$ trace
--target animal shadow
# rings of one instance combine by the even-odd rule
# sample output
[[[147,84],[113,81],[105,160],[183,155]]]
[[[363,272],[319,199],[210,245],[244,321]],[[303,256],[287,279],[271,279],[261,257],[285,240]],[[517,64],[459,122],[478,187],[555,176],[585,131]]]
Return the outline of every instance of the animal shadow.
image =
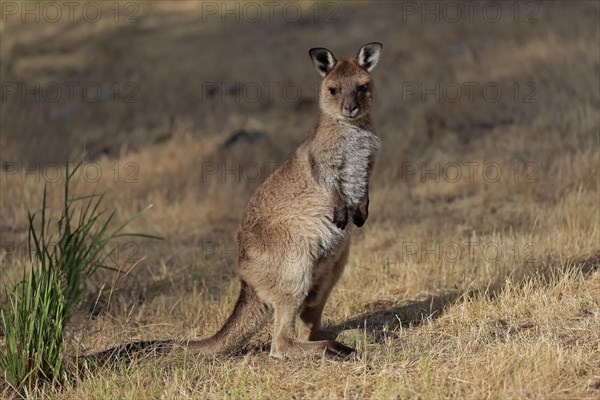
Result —
[[[392,337],[396,337],[395,332],[400,326],[404,327],[417,326],[428,320],[439,318],[447,307],[455,303],[465,296],[470,296],[474,293],[467,293],[457,291],[437,296],[430,296],[422,300],[409,301],[402,304],[398,304],[391,301],[377,301],[370,303],[365,306],[366,312],[334,326],[327,328],[332,336],[340,334],[342,331],[354,329],[364,330],[378,343],[383,342],[385,338]]]

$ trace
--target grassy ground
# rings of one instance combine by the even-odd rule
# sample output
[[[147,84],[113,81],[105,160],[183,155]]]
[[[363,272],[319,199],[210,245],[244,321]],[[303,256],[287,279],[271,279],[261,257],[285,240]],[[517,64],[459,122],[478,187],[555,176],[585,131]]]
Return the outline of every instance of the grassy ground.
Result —
[[[75,398],[598,398],[600,394],[600,181],[600,77],[600,7],[594,2],[500,4],[502,13],[495,23],[491,8],[483,15],[483,4],[459,18],[442,3],[431,2],[434,14],[424,14],[421,3],[340,4],[300,2],[304,15],[296,21],[277,10],[252,24],[250,9],[239,8],[240,22],[231,13],[225,23],[201,2],[121,2],[116,11],[103,2],[103,17],[94,24],[76,12],[72,22],[66,13],[56,22],[25,22],[3,9],[0,50],[2,81],[0,234],[1,238],[0,285],[14,283],[26,261],[27,211],[40,206],[44,182],[56,206],[60,205],[60,164],[86,150],[90,159],[77,188],[81,193],[108,190],[106,203],[123,221],[150,202],[155,207],[131,228],[166,238],[163,242],[121,242],[114,260],[128,275],[101,274],[85,283],[91,297],[67,334],[69,354],[90,353],[133,340],[204,337],[216,331],[233,307],[239,286],[233,272],[235,257],[234,234],[247,198],[264,177],[302,142],[318,113],[314,88],[319,79],[306,53],[310,47],[326,46],[339,56],[352,56],[366,41],[384,42],[383,58],[374,73],[378,96],[374,119],[384,145],[372,187],[370,220],[355,235],[348,267],[325,309],[326,324],[342,329],[341,340],[360,349],[362,361],[342,363],[319,358],[291,361],[272,361],[263,347],[270,340],[267,329],[238,356],[141,360],[128,367],[90,371],[64,390],[42,389],[32,397]],[[79,88],[98,83],[101,93],[97,101],[82,100]],[[66,82],[76,82],[74,101],[68,97]],[[11,90],[35,90],[38,83],[41,98]],[[238,129],[247,132],[240,140],[227,142]],[[54,83],[64,91],[52,102]],[[9,388],[0,388],[1,397],[12,396]],[[124,23],[130,12],[137,21]]]

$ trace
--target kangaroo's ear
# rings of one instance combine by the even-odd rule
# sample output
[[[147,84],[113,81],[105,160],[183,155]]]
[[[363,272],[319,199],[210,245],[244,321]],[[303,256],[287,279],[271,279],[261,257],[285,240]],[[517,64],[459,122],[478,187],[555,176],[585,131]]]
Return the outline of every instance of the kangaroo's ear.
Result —
[[[365,45],[360,49],[357,55],[356,59],[359,65],[367,71],[371,71],[375,67],[379,60],[383,46],[383,44],[379,42],[373,42]]]
[[[323,77],[331,71],[336,62],[336,60],[332,52],[325,48],[313,48],[309,50],[309,54],[317,70]]]

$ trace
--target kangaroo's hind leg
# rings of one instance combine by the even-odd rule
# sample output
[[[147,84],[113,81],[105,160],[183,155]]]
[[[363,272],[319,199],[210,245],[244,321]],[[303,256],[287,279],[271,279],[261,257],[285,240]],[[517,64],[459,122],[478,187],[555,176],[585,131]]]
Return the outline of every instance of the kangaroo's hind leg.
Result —
[[[274,311],[274,327],[270,355],[280,359],[311,355],[326,355],[338,358],[346,358],[355,352],[353,349],[333,340],[311,341],[303,341],[298,338],[296,330],[296,323],[297,317],[312,285],[312,270],[315,265],[307,252],[305,257],[296,258],[290,262],[285,257],[281,258],[282,262],[275,285],[271,290],[263,292]]]
[[[348,240],[344,248],[332,259],[322,261],[316,268],[322,274],[313,282],[308,296],[303,303],[300,312],[300,319],[299,334],[300,338],[307,340],[314,340],[335,339],[337,336],[337,332],[324,330],[321,329],[321,321],[323,310],[329,297],[330,293],[342,274],[348,259],[350,241]]]
[[[295,327],[295,320],[300,307],[290,302],[281,302],[274,305],[274,330],[270,354],[272,357],[280,359],[293,358],[300,356],[317,355],[325,355],[341,359],[347,359],[356,353],[354,349],[344,345],[334,340],[308,341],[302,341],[297,338]]]

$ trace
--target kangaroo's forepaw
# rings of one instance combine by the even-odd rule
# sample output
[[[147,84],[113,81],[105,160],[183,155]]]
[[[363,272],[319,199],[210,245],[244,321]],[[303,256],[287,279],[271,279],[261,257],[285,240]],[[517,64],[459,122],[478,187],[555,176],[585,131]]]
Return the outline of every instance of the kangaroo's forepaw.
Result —
[[[353,215],[353,223],[358,227],[362,227],[366,221],[368,217],[368,212],[364,215],[358,208]]]
[[[355,210],[352,217],[353,223],[358,227],[362,227],[366,221],[368,217],[369,198],[366,195],[360,202],[358,206]]]
[[[348,210],[346,206],[342,206],[344,207],[339,207],[334,208],[334,210],[333,221],[338,228],[342,230],[344,230],[348,222]]]

